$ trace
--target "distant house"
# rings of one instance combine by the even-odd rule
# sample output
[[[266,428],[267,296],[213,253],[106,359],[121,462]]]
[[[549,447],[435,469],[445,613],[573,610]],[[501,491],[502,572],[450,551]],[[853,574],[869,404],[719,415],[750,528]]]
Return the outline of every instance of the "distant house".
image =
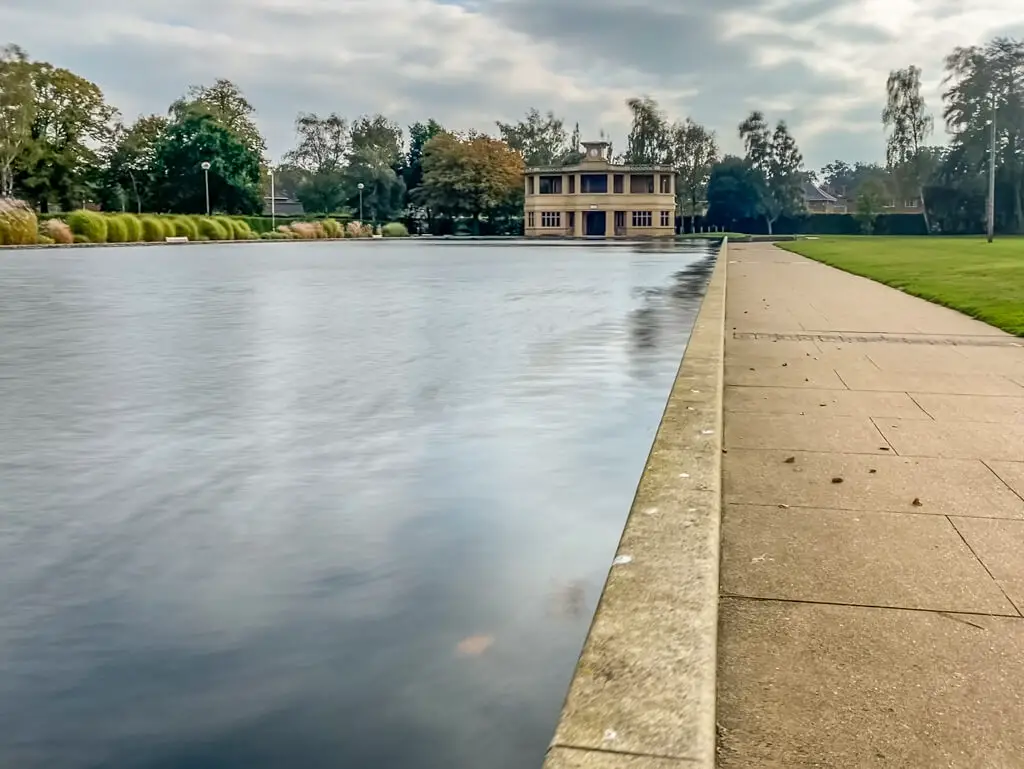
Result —
[[[847,206],[845,202],[840,200],[808,180],[803,186],[804,203],[808,211],[812,213],[839,214],[847,214]]]
[[[274,215],[283,217],[304,216],[305,212],[302,203],[289,197],[277,195],[273,199],[268,195],[264,199],[264,205],[263,216],[269,216]]]

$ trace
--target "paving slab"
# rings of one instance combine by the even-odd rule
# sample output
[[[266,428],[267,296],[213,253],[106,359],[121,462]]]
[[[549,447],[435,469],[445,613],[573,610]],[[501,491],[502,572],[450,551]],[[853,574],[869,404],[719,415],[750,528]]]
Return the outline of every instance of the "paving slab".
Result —
[[[890,419],[874,419],[880,431],[900,455],[954,458],[974,458],[1013,461],[1024,457],[1024,424],[1000,424],[973,422],[948,422]]]
[[[1021,767],[1024,754],[1024,619],[737,599],[721,600],[719,680],[719,769],[795,769],[801,767],[877,769],[912,768],[997,769]]]
[[[697,765],[692,760],[648,756],[638,756],[620,753],[556,747],[550,750],[547,758],[546,769],[689,769]],[[615,736],[609,733],[608,745],[615,745]]]
[[[743,412],[804,415],[870,417],[892,417],[910,419],[931,419],[908,394],[901,393],[761,387],[727,387],[725,394],[725,408],[727,412]]]
[[[1019,397],[910,393],[915,402],[936,421],[964,421],[1002,423],[1006,422],[1024,424],[1024,397]],[[874,414],[870,416],[881,416]]]
[[[842,452],[869,454],[885,454],[886,443],[870,419],[857,417],[830,417],[768,414],[726,413],[725,418],[725,448],[730,449],[737,448],[760,449],[788,449],[794,451]]]
[[[835,371],[848,388],[852,390],[887,391],[984,395],[1003,395],[1024,397],[1024,388],[1007,378],[998,375],[961,373],[885,371],[872,367],[838,366]]]
[[[950,611],[1016,615],[1016,610],[946,517],[902,514],[730,505],[723,512],[722,589],[723,595]]]
[[[826,364],[798,362],[788,366],[783,366],[778,362],[774,367],[747,365],[727,365],[725,369],[725,385],[730,386],[766,386],[792,388],[811,388],[845,390],[846,386],[832,367]]]
[[[953,522],[965,540],[1014,604],[1019,612],[1024,611],[1024,521],[986,520],[963,518],[952,518]]]
[[[1000,479],[1005,483],[1018,495],[1024,498],[1024,462],[1006,461],[989,461],[987,464]]]
[[[1013,463],[998,476],[979,460],[965,460],[763,450],[730,449],[724,461],[723,494],[727,503],[913,513],[927,515],[951,515],[1024,520],[1024,500],[1007,486],[1008,478],[1024,487],[1024,464]],[[833,478],[843,478],[843,483],[832,483]]]

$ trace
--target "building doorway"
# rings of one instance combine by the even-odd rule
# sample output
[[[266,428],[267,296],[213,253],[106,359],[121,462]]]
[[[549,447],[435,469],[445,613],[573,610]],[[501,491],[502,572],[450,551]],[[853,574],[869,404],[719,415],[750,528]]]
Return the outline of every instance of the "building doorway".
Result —
[[[617,236],[622,236],[626,234],[626,212],[622,211],[616,211],[614,214],[614,234]]]
[[[584,223],[585,227],[584,235],[588,236],[604,236],[606,233],[606,212],[602,211],[586,211]]]

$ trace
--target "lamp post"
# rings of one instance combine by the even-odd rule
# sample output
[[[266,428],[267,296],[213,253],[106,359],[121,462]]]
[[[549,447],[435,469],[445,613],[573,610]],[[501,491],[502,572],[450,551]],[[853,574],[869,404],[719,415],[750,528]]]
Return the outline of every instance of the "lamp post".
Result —
[[[361,224],[363,220],[363,196],[364,184],[360,182],[357,186],[359,193],[359,220]]]
[[[991,95],[991,117],[990,121],[991,129],[988,186],[987,211],[987,239],[989,243],[993,243],[994,235],[995,205],[995,182],[997,134],[996,121],[996,95],[993,91]]]
[[[211,211],[210,206],[209,177],[209,172],[211,165],[209,162],[205,161],[201,163],[201,167],[204,172],[206,207],[206,215],[209,216]]]
[[[271,205],[272,230],[276,231],[276,205],[275,182],[275,178],[273,169],[269,169],[270,179]]]

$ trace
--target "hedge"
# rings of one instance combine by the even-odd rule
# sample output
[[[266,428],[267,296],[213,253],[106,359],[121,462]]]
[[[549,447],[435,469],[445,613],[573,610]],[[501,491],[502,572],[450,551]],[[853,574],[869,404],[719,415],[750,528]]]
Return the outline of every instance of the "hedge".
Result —
[[[148,215],[141,218],[142,232],[142,241],[153,243],[165,241],[165,232],[163,222],[155,216]]]
[[[860,223],[850,214],[831,214],[816,213],[801,217],[782,217],[773,224],[772,234],[829,235],[859,235],[863,233]],[[923,214],[881,214],[876,219],[874,231],[875,235],[928,235]],[[728,230],[750,234],[768,234],[767,225],[763,218],[748,220],[740,220],[734,223],[718,222],[709,219],[703,221],[698,218],[697,223],[698,229],[706,225],[725,225]]]

